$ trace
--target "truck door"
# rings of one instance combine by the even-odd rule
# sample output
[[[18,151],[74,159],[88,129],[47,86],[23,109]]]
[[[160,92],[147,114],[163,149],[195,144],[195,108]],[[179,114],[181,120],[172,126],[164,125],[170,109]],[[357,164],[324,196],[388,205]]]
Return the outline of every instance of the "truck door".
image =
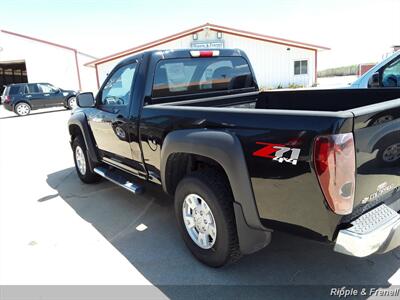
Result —
[[[96,108],[87,115],[89,124],[92,130],[97,146],[101,151],[100,155],[107,162],[132,172],[137,174],[141,167],[141,152],[137,143],[137,149],[134,149],[134,143],[131,148],[130,141],[136,137],[131,135],[136,135],[138,131],[137,126],[137,119],[133,118],[129,115],[130,107],[133,101],[133,85],[137,67],[137,62],[127,64],[113,70],[113,73],[108,77],[106,82],[96,97]]]
[[[25,98],[30,101],[32,108],[44,108],[45,106],[46,100],[45,102],[44,96],[38,85],[39,84],[27,84],[28,88],[27,92],[25,89],[24,98]]]
[[[56,88],[49,84],[45,83],[39,83],[38,85],[43,95],[43,99],[44,105],[46,107],[64,106],[64,95]]]

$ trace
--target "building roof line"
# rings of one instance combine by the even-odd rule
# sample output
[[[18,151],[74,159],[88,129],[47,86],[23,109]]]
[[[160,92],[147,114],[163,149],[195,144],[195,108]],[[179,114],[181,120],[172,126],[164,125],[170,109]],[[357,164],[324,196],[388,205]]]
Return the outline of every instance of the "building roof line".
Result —
[[[164,43],[172,41],[191,34],[199,32],[206,28],[230,34],[274,43],[316,51],[321,50],[330,50],[330,48],[296,41],[292,40],[275,37],[251,32],[218,25],[209,23],[205,23],[205,24],[185,30],[175,34],[153,41],[122,51],[112,54],[106,56],[89,62],[84,65],[87,66],[92,66],[129,55],[133,54]]]
[[[6,30],[0,29],[0,32],[11,35],[30,40],[37,42],[43,43],[49,45],[60,48],[72,51],[74,55],[76,71],[79,88],[80,91],[82,88],[81,79],[78,61],[78,53],[80,53],[77,49],[69,47],[55,43],[44,40],[29,36],[13,32]]]
[[[17,36],[23,38],[50,45],[61,48],[77,52],[77,49],[70,47],[69,47],[55,43],[44,40],[37,38],[21,34],[13,32],[6,30],[1,29],[0,31],[7,34]]]
[[[201,25],[175,34],[146,43],[132,48],[109,55],[106,56],[92,61],[85,64],[85,66],[90,66],[96,64],[100,62],[106,61],[118,58],[127,55],[143,50],[147,49],[154,46],[171,41],[175,40],[193,33],[200,32],[205,26],[206,25]]]
[[[219,25],[207,23],[208,26],[215,29],[220,29],[230,31],[232,31],[232,33],[240,33],[245,34],[250,36],[266,38],[264,39],[267,41],[271,40],[271,42],[276,41],[282,42],[286,42],[292,44],[314,48],[318,50],[332,50],[328,47],[323,46],[307,43],[301,42],[293,40],[262,34],[243,30],[236,29]]]

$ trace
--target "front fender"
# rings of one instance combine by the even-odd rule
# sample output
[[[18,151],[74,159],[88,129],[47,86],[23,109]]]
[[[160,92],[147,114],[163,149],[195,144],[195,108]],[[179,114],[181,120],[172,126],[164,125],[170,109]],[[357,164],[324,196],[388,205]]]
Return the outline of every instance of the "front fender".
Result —
[[[72,127],[76,126],[79,128],[84,140],[86,147],[88,155],[93,162],[98,163],[99,161],[98,153],[97,153],[95,141],[90,128],[88,124],[86,116],[83,111],[79,111],[72,114],[68,122],[68,128],[71,135],[72,135],[73,131]]]

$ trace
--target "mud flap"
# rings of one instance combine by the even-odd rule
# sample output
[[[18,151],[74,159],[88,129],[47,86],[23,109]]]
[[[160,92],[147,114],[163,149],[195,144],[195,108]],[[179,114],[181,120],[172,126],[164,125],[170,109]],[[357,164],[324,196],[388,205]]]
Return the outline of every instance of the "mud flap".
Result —
[[[233,202],[237,230],[241,254],[250,254],[260,250],[269,244],[271,240],[272,230],[260,230],[254,229],[249,227],[244,218],[243,212],[241,207],[239,203]]]

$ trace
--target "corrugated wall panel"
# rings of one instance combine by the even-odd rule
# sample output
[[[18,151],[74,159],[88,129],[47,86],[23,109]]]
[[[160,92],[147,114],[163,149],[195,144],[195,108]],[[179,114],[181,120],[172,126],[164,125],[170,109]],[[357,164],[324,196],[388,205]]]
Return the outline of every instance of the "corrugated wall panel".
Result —
[[[280,87],[286,87],[293,84],[309,87],[314,83],[315,73],[315,51],[300,48],[290,47],[283,45],[223,33],[222,38],[225,48],[238,48],[244,50],[248,55],[255,72],[259,87],[268,89]],[[159,45],[150,49],[170,49],[191,48],[192,34],[180,39]],[[100,85],[106,76],[118,62],[126,57],[106,62],[98,65]],[[294,75],[294,60],[308,60],[308,74],[304,75]],[[213,40],[217,40],[217,32],[210,30],[204,30],[198,34],[198,41]]]

